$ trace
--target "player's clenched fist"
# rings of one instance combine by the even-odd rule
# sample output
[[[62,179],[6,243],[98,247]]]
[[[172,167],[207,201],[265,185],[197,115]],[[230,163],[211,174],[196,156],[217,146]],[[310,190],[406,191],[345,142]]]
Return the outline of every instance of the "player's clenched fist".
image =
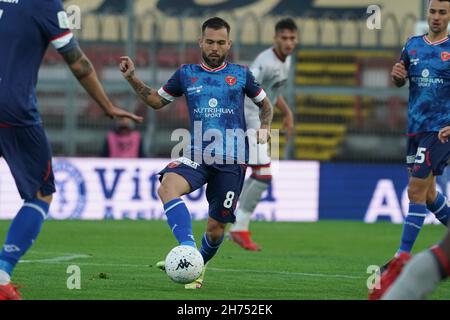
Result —
[[[133,61],[127,56],[124,56],[120,57],[120,59],[121,61],[119,66],[120,70],[125,78],[127,79],[134,76],[135,68]]]
[[[260,128],[257,132],[257,143],[260,144],[264,144],[269,142],[271,138],[269,130],[265,128]]]
[[[399,81],[397,82],[404,81],[407,77],[408,75],[406,70],[405,65],[403,61],[399,61],[401,62],[397,63],[394,65],[392,70],[391,75],[395,81]]]
[[[447,127],[442,128],[439,132],[438,136],[439,140],[443,143],[447,143],[448,142],[448,138],[450,135],[450,126],[445,126]]]

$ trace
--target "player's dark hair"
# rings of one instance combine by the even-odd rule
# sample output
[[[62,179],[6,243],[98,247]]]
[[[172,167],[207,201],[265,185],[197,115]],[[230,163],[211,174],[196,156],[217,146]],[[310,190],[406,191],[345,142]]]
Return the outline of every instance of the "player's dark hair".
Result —
[[[202,32],[203,34],[206,28],[210,28],[215,30],[219,30],[223,28],[226,28],[228,35],[230,32],[230,25],[223,19],[219,17],[214,17],[205,21],[202,26]]]
[[[277,33],[283,30],[287,29],[291,31],[296,32],[298,29],[296,24],[292,18],[286,18],[277,22],[275,26],[275,32]]]

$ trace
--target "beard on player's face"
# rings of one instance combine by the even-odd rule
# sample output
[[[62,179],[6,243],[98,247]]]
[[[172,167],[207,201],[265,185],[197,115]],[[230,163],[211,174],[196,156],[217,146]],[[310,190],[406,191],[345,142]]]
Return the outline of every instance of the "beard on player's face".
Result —
[[[218,53],[212,53],[208,54],[204,52],[202,52],[202,57],[204,61],[208,66],[212,68],[216,68],[222,65],[226,57],[226,55],[222,55],[221,57]]]

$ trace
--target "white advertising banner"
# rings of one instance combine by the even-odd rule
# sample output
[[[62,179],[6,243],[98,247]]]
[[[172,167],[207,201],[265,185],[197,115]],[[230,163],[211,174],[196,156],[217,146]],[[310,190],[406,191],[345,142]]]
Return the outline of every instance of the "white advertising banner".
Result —
[[[91,220],[114,219],[165,219],[162,205],[156,193],[159,185],[158,172],[169,163],[170,159],[127,159],[89,158],[56,158],[53,161],[56,189],[49,213],[49,219],[87,219]],[[270,189],[263,194],[262,200],[254,213],[253,219],[272,221],[318,221],[319,181],[319,162],[287,161],[281,161],[274,166],[273,183]],[[0,219],[9,219],[13,218],[24,202],[20,198],[12,176],[4,160],[0,158]],[[202,219],[207,217],[208,205],[205,195],[205,186],[189,195],[183,197],[194,219]],[[251,173],[249,168],[247,175]]]

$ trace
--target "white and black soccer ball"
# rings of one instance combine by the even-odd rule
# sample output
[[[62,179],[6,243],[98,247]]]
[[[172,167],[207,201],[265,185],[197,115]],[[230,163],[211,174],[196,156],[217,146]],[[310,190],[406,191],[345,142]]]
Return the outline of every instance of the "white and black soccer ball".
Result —
[[[197,279],[201,275],[204,264],[203,258],[199,251],[195,248],[191,246],[184,245],[180,245],[175,247],[170,251],[166,257],[165,262],[165,269],[167,274],[174,282],[179,283],[185,284],[190,283]]]

